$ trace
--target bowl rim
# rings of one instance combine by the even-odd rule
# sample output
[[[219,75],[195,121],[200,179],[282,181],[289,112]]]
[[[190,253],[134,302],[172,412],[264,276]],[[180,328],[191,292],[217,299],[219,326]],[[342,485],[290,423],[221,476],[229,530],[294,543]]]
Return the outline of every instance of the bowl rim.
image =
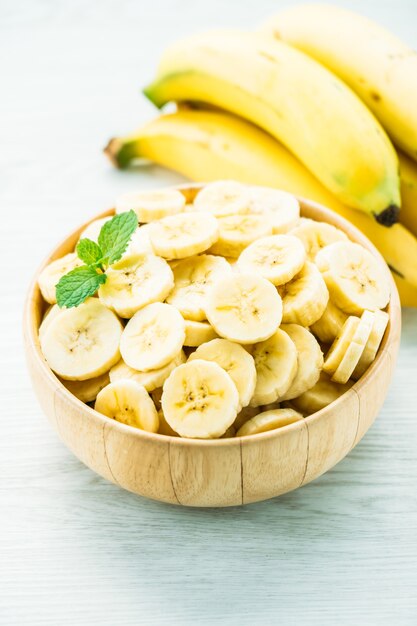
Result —
[[[61,393],[75,408],[83,409],[90,418],[101,423],[104,427],[111,422],[112,427],[145,441],[166,442],[178,446],[216,447],[239,446],[255,441],[263,441],[282,436],[293,430],[299,430],[332,413],[352,391],[359,397],[360,391],[368,382],[377,368],[383,354],[395,340],[395,327],[401,323],[401,308],[397,288],[385,260],[367,237],[347,220],[319,203],[297,196],[300,203],[301,214],[305,210],[319,213],[323,221],[339,228],[345,232],[351,241],[362,245],[374,254],[383,267],[390,285],[391,295],[388,307],[389,323],[376,357],[363,376],[353,384],[351,388],[334,401],[322,409],[293,423],[277,429],[246,436],[212,439],[193,439],[148,432],[108,418],[80,400],[69,391],[49,367],[41,351],[36,316],[37,305],[42,299],[37,281],[40,273],[52,260],[62,257],[61,248],[66,246],[70,240],[75,240],[84,229],[93,221],[114,214],[115,208],[102,211],[73,230],[53,248],[49,255],[45,257],[36,270],[29,285],[24,305],[23,324],[23,332],[27,346],[35,360],[36,365],[51,387],[55,388],[54,393]],[[201,189],[206,183],[186,183],[181,185],[165,187],[178,189],[186,195],[187,200]]]

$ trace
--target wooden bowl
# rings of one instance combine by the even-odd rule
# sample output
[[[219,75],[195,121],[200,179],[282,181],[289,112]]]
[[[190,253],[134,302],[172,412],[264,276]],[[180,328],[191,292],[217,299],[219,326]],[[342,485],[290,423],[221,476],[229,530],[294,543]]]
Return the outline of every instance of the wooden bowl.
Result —
[[[313,480],[334,466],[359,442],[373,422],[384,401],[396,361],[400,338],[401,312],[398,293],[385,262],[365,236],[343,218],[313,202],[300,200],[303,216],[330,223],[345,231],[350,239],[369,249],[380,261],[391,285],[390,321],[377,357],[366,373],[350,390],[329,406],[303,420],[277,430],[247,437],[215,440],[192,440],[149,433],[114,421],[97,412],[74,397],[61,383],[49,368],[41,352],[38,337],[38,328],[46,306],[37,285],[37,277],[46,264],[72,250],[86,224],[76,230],[60,244],[39,268],[30,287],[24,311],[24,338],[28,365],[33,385],[41,406],[63,441],[83,463],[105,478],[134,493],[168,503],[192,506],[217,507],[239,505],[268,499],[295,489]],[[178,187],[191,202],[200,186],[191,184]],[[113,210],[99,216],[111,215]]]

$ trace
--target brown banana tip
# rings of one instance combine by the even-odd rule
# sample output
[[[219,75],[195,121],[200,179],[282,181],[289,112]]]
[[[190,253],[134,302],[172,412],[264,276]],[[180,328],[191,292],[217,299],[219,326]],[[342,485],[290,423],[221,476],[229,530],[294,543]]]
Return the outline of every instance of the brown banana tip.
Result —
[[[392,226],[399,221],[399,217],[400,209],[397,205],[391,204],[379,214],[374,214],[376,221],[382,225],[388,227]]]
[[[119,146],[118,144],[119,142],[117,138],[111,138],[108,143],[104,148],[103,151],[109,159],[114,166],[119,168],[120,167],[119,163],[117,159],[117,155],[119,150]]]

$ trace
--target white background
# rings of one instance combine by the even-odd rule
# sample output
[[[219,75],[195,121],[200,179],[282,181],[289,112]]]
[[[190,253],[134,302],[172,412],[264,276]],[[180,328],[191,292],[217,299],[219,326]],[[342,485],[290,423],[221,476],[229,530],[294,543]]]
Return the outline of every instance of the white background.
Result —
[[[2,268],[0,343],[0,396],[3,400],[0,427],[0,626],[199,624],[263,624],[416,625],[417,612],[417,311],[405,310],[403,340],[395,379],[378,421],[358,447],[331,472],[302,489],[266,503],[227,510],[188,510],[148,501],[124,492],[93,474],[68,452],[45,421],[32,392],[23,360],[20,323],[25,289],[39,261],[68,231],[111,204],[119,191],[181,180],[177,177],[152,166],[141,172],[115,172],[100,152],[110,135],[128,132],[155,113],[138,91],[152,76],[158,56],[168,41],[195,30],[221,26],[251,27],[286,3],[275,0],[172,0],[124,1],[0,0],[0,249]],[[345,3],[379,20],[414,46],[417,40],[417,0],[369,0]]]

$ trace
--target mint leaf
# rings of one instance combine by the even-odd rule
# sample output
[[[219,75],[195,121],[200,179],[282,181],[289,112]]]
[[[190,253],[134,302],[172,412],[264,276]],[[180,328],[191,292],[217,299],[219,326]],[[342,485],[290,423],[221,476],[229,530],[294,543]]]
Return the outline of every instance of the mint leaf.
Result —
[[[101,284],[105,283],[107,277],[104,273],[99,273],[95,268],[86,266],[81,266],[74,269],[62,277],[56,286],[57,303],[60,308],[65,307],[69,308],[77,306],[83,302],[90,296],[94,295]]]
[[[79,258],[87,265],[93,265],[100,264],[103,255],[101,250],[97,243],[87,238],[82,238],[78,243],[76,247],[76,252]]]
[[[136,229],[138,225],[138,221],[136,213],[132,210],[116,215],[110,220],[105,223],[101,229],[98,239],[98,244],[101,249],[103,256],[102,261],[107,265],[111,265],[121,258],[127,247],[133,233]]]

